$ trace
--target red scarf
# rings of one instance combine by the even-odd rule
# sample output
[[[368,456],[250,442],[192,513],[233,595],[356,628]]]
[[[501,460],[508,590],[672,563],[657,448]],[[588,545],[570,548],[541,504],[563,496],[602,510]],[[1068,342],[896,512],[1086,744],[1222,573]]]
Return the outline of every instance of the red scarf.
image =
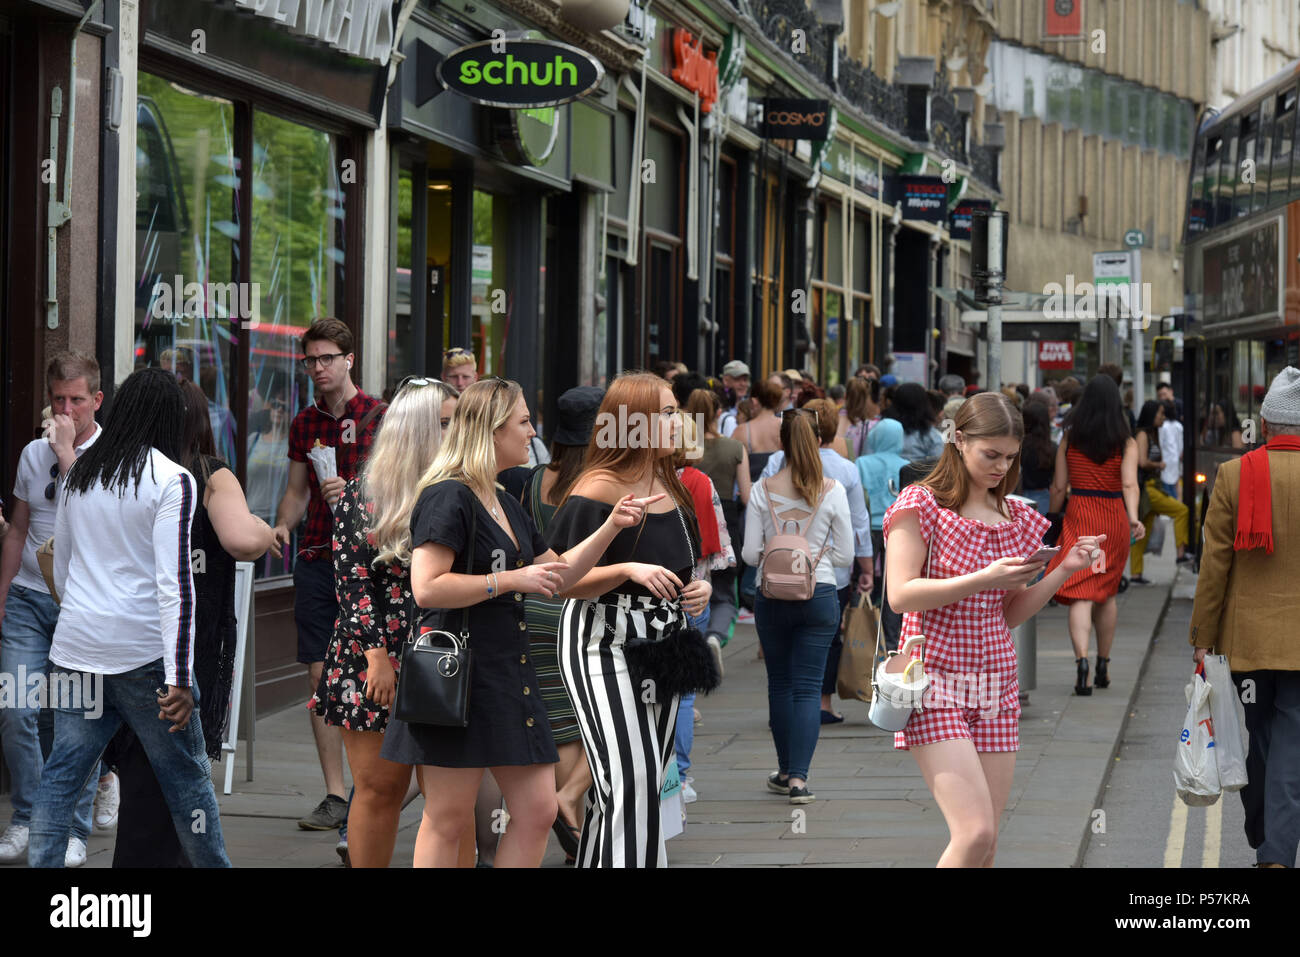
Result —
[[[1300,436],[1283,435],[1270,438],[1266,445],[1243,455],[1234,550],[1241,551],[1263,547],[1268,555],[1273,553],[1271,489],[1268,450],[1276,449],[1300,451]]]
[[[713,505],[713,490],[711,482],[705,474],[690,466],[683,468],[679,477],[692,497],[701,538],[701,559],[721,551],[717,520]]]

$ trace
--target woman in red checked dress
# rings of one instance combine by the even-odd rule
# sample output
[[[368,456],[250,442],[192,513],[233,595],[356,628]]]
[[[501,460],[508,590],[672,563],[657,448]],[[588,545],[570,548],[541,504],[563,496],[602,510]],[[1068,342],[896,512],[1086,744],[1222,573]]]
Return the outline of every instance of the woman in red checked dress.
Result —
[[[945,444],[938,466],[922,481],[905,489],[883,517],[887,566],[885,582],[892,607],[905,614],[899,644],[917,634],[925,635],[923,653],[931,684],[922,704],[895,739],[895,748],[912,751],[949,827],[950,840],[938,866],[992,867],[1000,819],[1012,783],[1020,713],[1016,654],[1010,630],[1039,612],[1069,575],[1087,565],[1101,544],[1096,537],[1081,536],[1053,572],[1029,587],[1045,563],[1028,563],[1050,525],[1033,507],[1005,497],[1017,484],[1024,419],[1003,395],[991,391],[968,398],[955,418],[953,440]]]

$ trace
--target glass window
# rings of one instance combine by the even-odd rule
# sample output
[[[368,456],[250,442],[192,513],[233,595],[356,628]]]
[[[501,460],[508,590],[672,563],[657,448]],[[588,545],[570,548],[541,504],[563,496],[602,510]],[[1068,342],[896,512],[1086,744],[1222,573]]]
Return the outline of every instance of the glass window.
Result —
[[[317,317],[339,317],[342,309],[345,215],[337,139],[330,134],[262,111],[253,112],[253,158],[250,274],[254,289],[260,292],[262,319],[250,335],[249,372],[249,418],[247,492],[251,510],[273,512],[288,480],[287,446],[281,455],[275,423],[280,404],[286,401],[290,418],[315,400],[313,383],[299,368],[301,334]],[[282,558],[274,572],[288,573],[288,563]],[[269,574],[274,560],[268,556],[261,564]]]
[[[510,275],[508,271],[508,242],[511,232],[509,198],[476,189],[473,194],[473,241],[471,271],[471,342],[468,346],[478,359],[480,376],[504,375],[504,358],[508,328]]]
[[[1237,164],[1238,146],[1239,142],[1235,130],[1224,129],[1225,146],[1219,171],[1220,225],[1229,221],[1236,216],[1235,193],[1239,177],[1239,169]]]
[[[1106,108],[1104,77],[1099,71],[1084,70],[1084,88],[1085,108],[1084,131],[1089,135],[1102,134],[1105,130]]]
[[[1117,139],[1124,137],[1126,126],[1126,98],[1123,83],[1109,76],[1105,76],[1103,80],[1103,87],[1105,91],[1106,111],[1106,118],[1105,135],[1110,138]]]
[[[406,375],[420,370],[425,358],[420,355],[418,363],[413,353],[413,330],[411,324],[411,290],[413,270],[412,235],[412,168],[403,163],[399,168],[395,192],[395,221],[393,228],[396,239],[394,255],[393,297],[389,312],[387,327],[387,370],[386,387],[392,389]]]
[[[1045,123],[1068,123],[1068,102],[1067,93],[1069,85],[1067,64],[1062,61],[1051,59],[1046,68],[1047,82]]]
[[[1142,144],[1145,131],[1145,105],[1146,97],[1145,92],[1142,88],[1126,83],[1125,95],[1127,103],[1124,138],[1126,143],[1138,145]]]
[[[236,194],[241,181],[234,141],[234,105],[220,98],[198,95],[175,83],[141,72],[138,81],[137,120],[137,260],[140,272],[135,298],[135,368],[159,366],[199,385],[207,397],[217,454],[234,467],[237,463],[235,418],[230,405],[242,318],[254,319],[259,303],[238,286],[234,250],[239,234]]]
[[[1273,148],[1272,173],[1270,181],[1270,206],[1286,202],[1290,175],[1297,102],[1297,90],[1293,88],[1279,95],[1277,104]]]

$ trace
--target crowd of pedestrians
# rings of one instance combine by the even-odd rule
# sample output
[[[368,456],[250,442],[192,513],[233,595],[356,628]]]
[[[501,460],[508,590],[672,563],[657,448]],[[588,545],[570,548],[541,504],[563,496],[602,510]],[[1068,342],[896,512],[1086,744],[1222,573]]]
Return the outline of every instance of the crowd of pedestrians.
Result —
[[[584,868],[667,865],[660,791],[675,760],[688,804],[710,785],[689,774],[699,694],[718,686],[736,621],[754,621],[768,680],[768,716],[777,768],[758,784],[796,804],[810,804],[819,727],[845,720],[833,705],[846,609],[856,593],[882,606],[888,648],[924,633],[920,655],[940,694],[897,733],[894,746],[913,753],[951,831],[941,865],[991,866],[1014,768],[1020,706],[1012,631],[1050,601],[1068,606],[1079,696],[1105,687],[1125,564],[1140,585],[1145,544],[1159,515],[1172,517],[1178,562],[1189,561],[1187,508],[1177,501],[1182,414],[1167,384],[1132,418],[1114,368],[1092,378],[986,391],[947,374],[933,391],[864,365],[845,384],[822,388],[806,370],[783,369],[756,380],[742,360],[727,362],[716,379],[671,363],[563,393],[549,449],[541,442],[519,385],[480,375],[473,352],[449,349],[439,378],[408,376],[383,401],[352,381],[353,337],[344,322],[321,318],[300,339],[316,400],[287,422],[270,415],[258,439],[290,461],[272,516],[264,482],[247,498],[214,434],[211,403],[179,368],[140,369],[120,385],[100,427],[99,368],[87,356],[58,356],[46,376],[52,407],[45,432],[23,450],[0,570],[3,623],[0,670],[54,673],[103,687],[103,721],[68,707],[0,710],[6,762],[14,773],[13,819],[0,838],[0,863],[79,866],[91,828],[117,826],[116,866],[229,866],[210,775],[228,719],[234,652],[234,563],[270,557],[292,563],[298,648],[324,796],[298,826],[340,832],[339,854],[350,867],[392,864],[400,810],[423,797],[415,866],[539,866],[552,833],[571,863]],[[466,636],[473,656],[464,724],[429,724],[396,713],[407,640],[435,632]],[[976,673],[995,676],[998,704],[990,716],[945,690],[947,678]],[[801,542],[808,567],[788,569],[772,556]],[[1275,659],[1251,653],[1237,671],[1268,669]],[[1261,818],[1277,798],[1260,790],[1252,797]],[[1048,537],[1060,551],[1029,561]],[[95,529],[120,529],[111,547]]]

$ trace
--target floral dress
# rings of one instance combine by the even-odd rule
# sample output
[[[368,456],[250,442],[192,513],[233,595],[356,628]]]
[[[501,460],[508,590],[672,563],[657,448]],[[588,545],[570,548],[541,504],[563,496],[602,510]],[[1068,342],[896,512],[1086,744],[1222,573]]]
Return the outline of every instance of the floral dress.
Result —
[[[969,739],[979,752],[1018,751],[1019,691],[1016,651],[1003,606],[1006,589],[988,589],[932,611],[905,613],[900,636],[900,646],[913,635],[924,634],[924,667],[931,684],[903,731],[895,734],[895,748],[903,750],[944,740]],[[1010,520],[991,525],[939,505],[928,487],[913,483],[902,492],[883,517],[883,532],[887,539],[895,515],[907,509],[916,511],[929,552],[924,578],[945,579],[977,572],[1003,557],[1028,557],[1040,547],[1042,536],[1051,524],[1030,505],[1007,498]]]
[[[374,504],[360,501],[360,479],[348,481],[336,507],[333,534],[333,557],[339,614],[324,662],[320,684],[308,707],[323,718],[325,723],[356,731],[385,732],[389,717],[388,709],[368,699],[364,692],[369,669],[365,651],[385,647],[394,670],[400,670],[400,650],[410,632],[413,604],[408,565],[394,561],[375,567],[376,548],[368,528]]]

